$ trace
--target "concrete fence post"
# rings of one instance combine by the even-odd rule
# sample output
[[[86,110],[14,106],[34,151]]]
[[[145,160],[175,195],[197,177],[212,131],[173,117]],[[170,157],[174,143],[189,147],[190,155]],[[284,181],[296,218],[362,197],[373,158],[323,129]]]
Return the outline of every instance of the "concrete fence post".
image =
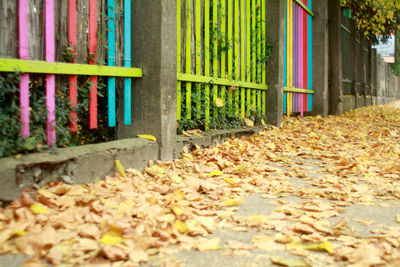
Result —
[[[266,44],[272,44],[272,55],[270,60],[267,65],[266,78],[269,88],[266,95],[266,122],[271,125],[280,126],[283,115],[283,96],[284,64],[284,43],[285,21],[285,8],[284,1],[280,0],[268,0],[266,6]]]
[[[325,117],[328,115],[328,75],[329,71],[328,67],[329,59],[329,41],[328,37],[329,33],[328,20],[328,0],[320,0],[313,5],[313,11],[315,15],[313,19],[313,49],[312,47],[314,61],[313,68],[313,86],[315,90],[315,93],[313,97],[313,114],[319,114]]]
[[[343,88],[342,47],[342,41],[341,18],[341,9],[339,0],[330,0],[329,3],[329,68],[329,114],[339,114],[343,113]]]
[[[143,78],[136,80],[133,85],[132,100],[132,110],[133,126],[125,126],[121,120],[118,129],[118,138],[127,138],[134,137],[138,134],[150,134],[155,136],[160,147],[159,156],[160,160],[165,160],[172,159],[176,140],[176,102],[177,90],[176,31],[177,27],[176,20],[176,0],[134,0],[132,4],[132,61],[135,66],[140,66],[143,70]]]

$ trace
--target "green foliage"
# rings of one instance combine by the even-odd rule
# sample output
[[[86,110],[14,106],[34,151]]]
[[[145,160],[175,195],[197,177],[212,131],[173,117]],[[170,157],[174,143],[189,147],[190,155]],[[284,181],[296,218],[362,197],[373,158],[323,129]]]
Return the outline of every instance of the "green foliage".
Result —
[[[41,151],[48,148],[47,144],[46,129],[46,107],[45,80],[43,75],[31,75],[30,90],[30,137],[25,139],[20,137],[20,127],[19,84],[19,77],[18,73],[4,73],[0,75],[0,127],[1,131],[0,140],[0,157],[10,156],[22,153],[28,153]],[[69,127],[69,119],[71,107],[69,101],[68,92],[68,88],[66,84],[59,90],[56,91],[56,139],[57,137],[56,147],[65,147],[91,143],[95,143],[113,140],[115,137],[114,129],[107,127],[107,118],[106,111],[99,109],[99,128],[95,130],[89,130],[88,121],[89,91],[90,84],[87,77],[80,77],[78,84],[78,89],[79,101],[78,107],[79,129],[78,133],[71,133]],[[100,81],[98,90],[99,94],[98,102],[100,106],[104,106],[106,99],[102,98],[106,90]]]
[[[364,35],[370,39],[376,42],[380,38],[384,40],[393,33],[395,32],[398,23],[400,18],[400,1],[386,0],[341,0],[342,4],[351,8],[355,20],[358,27],[364,31]]]

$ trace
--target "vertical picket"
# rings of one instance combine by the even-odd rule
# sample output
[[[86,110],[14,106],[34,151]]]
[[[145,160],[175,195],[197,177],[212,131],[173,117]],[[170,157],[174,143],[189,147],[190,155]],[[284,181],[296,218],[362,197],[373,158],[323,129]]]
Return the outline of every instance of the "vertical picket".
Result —
[[[252,7],[251,12],[252,23],[251,25],[252,41],[251,39],[252,59],[252,81],[256,83],[256,68],[257,70],[256,62],[256,58],[257,42],[256,38],[257,34],[256,27],[256,22],[257,18],[256,13],[256,0],[251,0]],[[255,109],[256,111],[256,90],[252,89],[252,101],[251,105],[254,111]]]
[[[288,85],[288,0],[285,0],[285,22],[284,41],[284,87],[287,87]],[[284,92],[283,97],[283,113],[286,114],[287,112],[287,92]]]
[[[262,42],[262,54],[263,52],[265,57],[266,55],[266,10],[266,5],[265,1],[262,1],[261,9],[262,15],[261,14],[262,24],[262,30],[261,28],[262,34],[261,33]],[[262,115],[265,116],[266,114],[266,92],[262,90]],[[264,60],[262,64],[262,78],[261,82],[264,86],[266,83],[266,61]]]
[[[201,75],[202,70],[200,69],[202,68],[201,63],[201,0],[196,0],[195,5],[195,31],[196,51],[195,58],[196,70],[195,70],[197,75]],[[201,85],[200,83],[196,83],[196,107],[197,111],[196,114],[196,118],[199,119],[201,118],[201,113],[199,112],[201,109]]]
[[[226,72],[225,74],[226,68],[226,52],[225,48],[226,44],[226,1],[224,0],[220,0],[220,4],[221,8],[220,7],[221,21],[220,25],[221,29],[221,46],[223,49],[221,49],[221,53],[220,72],[221,72],[220,76],[221,78],[225,78]],[[224,104],[224,108],[222,108],[222,112],[221,112],[223,117],[225,116],[226,102],[226,98],[225,94],[226,88],[225,86],[221,86],[221,98]],[[232,0],[227,0],[230,1]]]
[[[256,79],[258,83],[261,83],[262,79],[261,78],[262,73],[261,56],[262,56],[261,51],[261,41],[262,43],[261,34],[261,0],[257,0],[256,11],[256,32],[257,48],[256,55],[257,53],[256,64],[256,73],[257,79]],[[256,91],[257,97],[257,113],[258,111],[261,115],[261,92],[262,91],[258,90]]]
[[[90,0],[89,5],[89,64],[93,65],[97,63],[97,54],[96,56],[97,48],[97,0]],[[90,113],[89,121],[89,125],[90,129],[96,129],[97,127],[97,76],[91,76],[89,79],[91,83],[90,92],[89,115]]]
[[[28,20],[29,12],[29,0],[19,0],[18,4],[19,12],[18,22],[19,26],[19,58],[25,60],[29,59],[29,18]],[[29,137],[30,133],[30,115],[29,108],[30,110],[29,95],[29,74],[24,73],[20,75],[20,82],[19,86],[20,90],[20,115],[21,127],[20,134],[22,138]]]
[[[240,3],[240,19],[241,31],[240,36],[241,56],[241,68],[240,66],[241,72],[241,76],[240,80],[245,82],[245,0],[241,0]],[[241,87],[241,106],[240,108],[241,112],[240,117],[243,118],[245,117],[245,89]]]
[[[50,147],[54,145],[56,141],[56,136],[55,113],[55,74],[46,74],[46,97],[47,119],[47,125],[46,129],[47,135],[47,143]],[[54,0],[46,0],[45,3],[45,49],[46,61],[51,62],[55,62],[55,35],[54,12]]]
[[[308,88],[308,32],[307,34],[308,28],[308,24],[307,17],[308,13],[306,12],[304,12],[303,21],[304,47],[304,88]],[[303,110],[306,111],[307,111],[307,98],[308,98],[307,94],[304,94],[303,97]],[[307,0],[303,0],[303,2],[307,7]]]
[[[181,63],[182,65],[181,58],[181,0],[177,0],[177,73],[181,73],[182,72],[182,68]],[[178,80],[177,83],[177,121],[181,120],[181,107],[182,109],[181,100],[181,87],[182,85],[180,80]]]
[[[213,41],[212,39],[213,45],[213,77],[217,78],[218,76],[218,0],[213,0]],[[213,98],[214,104],[218,96],[218,85],[214,84],[213,87]],[[218,109],[214,109],[214,110],[213,114],[216,119],[218,116]]]
[[[68,5],[68,38],[69,46],[71,49],[71,53],[73,57],[71,63],[77,63],[77,53],[76,49],[77,41],[77,5],[76,0],[69,0]],[[69,81],[69,96],[71,107],[70,121],[69,123],[71,132],[77,132],[77,75],[71,75],[68,77]]]
[[[312,47],[313,43],[312,34],[312,16],[308,14],[308,89],[312,89],[313,87],[312,63],[313,57],[312,54]],[[312,109],[312,94],[308,94],[308,100],[307,98],[308,105],[308,109],[306,110],[311,111]],[[308,0],[308,7],[311,11],[312,9],[312,0]]]
[[[209,21],[210,15],[209,17],[210,0],[204,0],[204,54],[204,73],[207,78],[210,74],[210,40]],[[209,128],[210,102],[210,87],[208,83],[206,83],[205,86],[205,118],[206,122],[205,129],[208,130]]]
[[[299,69],[299,88],[305,89],[303,78],[304,76],[303,71],[304,73],[304,56],[303,52],[304,50],[303,45],[304,47],[303,21],[303,17],[304,11],[301,7],[299,10],[299,37],[300,35],[299,42]],[[299,111],[302,117],[303,115],[303,97],[300,93],[298,97],[299,101]]]
[[[233,33],[232,30],[233,30],[232,26],[233,16],[233,8],[232,1],[235,1],[233,0],[228,0],[227,11],[227,23],[228,27],[227,32],[227,39],[230,45],[229,44],[228,53],[228,61],[227,59],[228,65],[228,79],[232,79],[233,69],[233,42],[234,42],[232,37]],[[233,116],[233,101],[232,96],[233,96],[232,92],[232,88],[231,88],[227,91],[229,91],[228,95],[229,101],[229,105],[228,116],[231,117]]]
[[[115,50],[115,29],[116,31],[115,24],[115,0],[108,0],[107,3],[108,27],[107,35],[108,37],[107,43],[108,47],[108,66],[115,66],[115,57],[116,59]],[[109,77],[108,80],[108,123],[109,127],[116,127],[116,118],[115,95],[115,77]]]
[[[246,3],[247,3],[246,8],[246,48],[247,46],[246,56],[247,82],[251,82],[251,4],[250,0],[247,0]],[[246,111],[248,117],[250,115],[251,99],[251,89],[246,89]]]
[[[187,74],[191,74],[191,0],[186,0],[185,10],[186,18],[186,40],[185,49],[186,53],[185,57],[186,65],[186,72]],[[187,119],[191,119],[191,82],[186,82],[186,117]]]
[[[124,0],[124,67],[129,68],[131,67],[131,0]],[[132,83],[131,78],[125,76],[124,81],[124,125],[131,125],[131,101]]]
[[[239,80],[239,41],[240,43],[239,34],[239,0],[235,0],[234,7],[234,40],[232,41],[232,45],[234,45],[234,60],[235,72],[234,70],[235,75],[234,76],[235,80]],[[235,99],[234,112],[234,116],[237,117],[239,116],[239,96],[240,88],[235,88],[234,91]]]

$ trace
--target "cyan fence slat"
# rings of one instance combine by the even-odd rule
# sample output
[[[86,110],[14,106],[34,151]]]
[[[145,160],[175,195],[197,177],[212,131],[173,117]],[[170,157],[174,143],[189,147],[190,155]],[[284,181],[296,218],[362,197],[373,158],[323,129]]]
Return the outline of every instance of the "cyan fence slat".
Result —
[[[131,67],[131,0],[124,0],[124,67],[129,68]],[[131,125],[131,91],[132,89],[131,78],[126,77],[124,80],[124,125]]]
[[[107,33],[108,39],[107,41],[108,45],[108,66],[115,66],[115,59],[116,57],[115,50],[115,2],[114,0],[108,0],[107,3],[108,25],[108,29]],[[116,97],[115,92],[115,77],[109,77],[108,80],[108,127],[116,127],[116,105],[115,107],[116,102],[115,97]]]

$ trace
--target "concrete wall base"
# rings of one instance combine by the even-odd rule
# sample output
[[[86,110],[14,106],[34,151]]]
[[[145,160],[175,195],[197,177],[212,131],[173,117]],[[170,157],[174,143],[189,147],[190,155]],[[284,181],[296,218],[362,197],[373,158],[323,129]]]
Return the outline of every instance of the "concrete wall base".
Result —
[[[57,154],[43,153],[38,153],[25,155],[18,159],[10,157],[0,159],[0,199],[8,201],[19,198],[21,190],[28,188],[38,189],[51,181],[62,181],[68,183],[88,183],[103,179],[106,175],[111,175],[116,171],[114,165],[114,160],[120,160],[125,169],[134,168],[139,170],[143,169],[148,161],[158,159],[159,147],[158,143],[142,139],[134,138],[91,145],[87,145],[76,147],[57,149]]]
[[[351,95],[344,95],[343,98],[343,111],[345,112],[355,109],[355,97]]]

